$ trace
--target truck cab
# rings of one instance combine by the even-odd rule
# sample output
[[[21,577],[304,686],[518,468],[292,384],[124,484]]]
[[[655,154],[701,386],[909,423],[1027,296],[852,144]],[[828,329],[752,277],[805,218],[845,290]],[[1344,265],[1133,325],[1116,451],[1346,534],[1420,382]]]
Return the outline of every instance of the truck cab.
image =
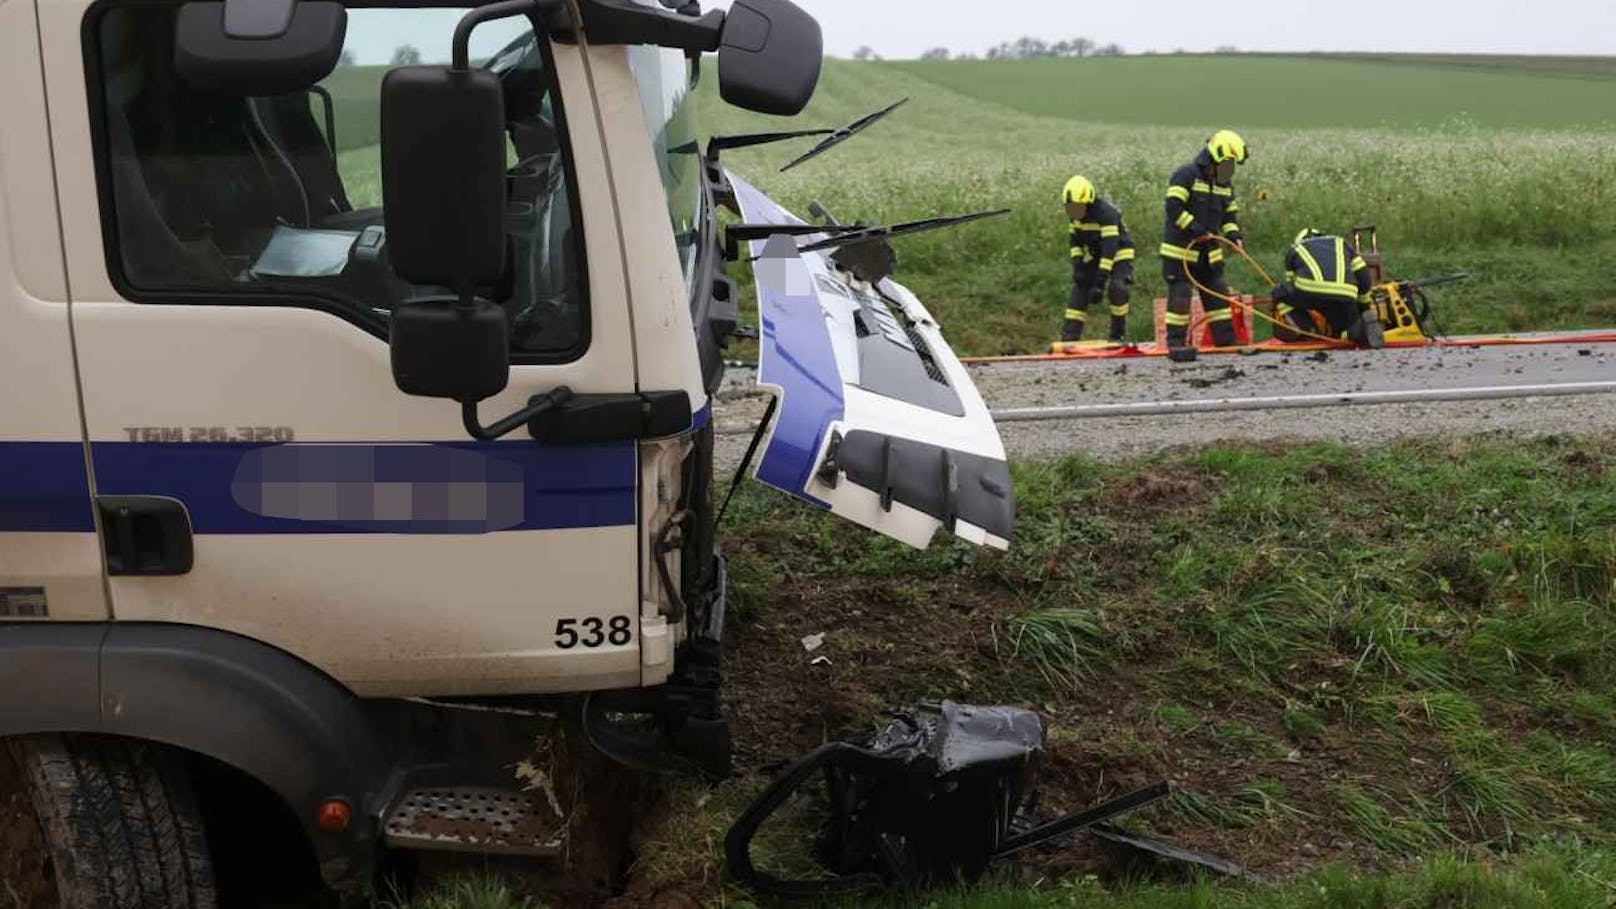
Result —
[[[819,72],[819,29],[786,0],[738,0],[727,14],[640,0],[520,0],[475,6],[263,0],[17,0],[0,4],[0,69],[7,87],[0,140],[0,442],[0,738],[11,739],[45,827],[90,823],[45,782],[54,768],[75,767],[80,788],[122,778],[173,782],[175,816],[189,824],[180,763],[205,760],[252,780],[294,816],[329,886],[362,892],[384,847],[542,854],[560,828],[502,823],[474,807],[493,799],[526,816],[547,808],[513,772],[560,695],[581,706],[586,737],[624,762],[722,773],[729,748],[716,697],[725,579],[713,532],[713,397],[738,312],[716,208],[738,202],[784,226],[793,218],[726,174],[698,142],[692,100],[704,52],[716,51],[725,98],[773,115],[800,112]],[[915,543],[959,516],[874,483],[837,484],[836,445],[854,449],[849,409],[803,417],[804,392],[761,430],[764,466],[788,492]],[[759,287],[786,314],[815,301],[868,311],[881,295],[921,314],[911,295],[883,295],[815,259],[815,289]],[[137,905],[82,896],[120,881],[119,860],[52,838],[63,905]],[[942,383],[962,384],[947,414],[993,456],[998,436],[952,354]],[[828,314],[799,338],[770,332],[776,375],[807,347],[823,348]],[[172,905],[206,905],[197,890]]]

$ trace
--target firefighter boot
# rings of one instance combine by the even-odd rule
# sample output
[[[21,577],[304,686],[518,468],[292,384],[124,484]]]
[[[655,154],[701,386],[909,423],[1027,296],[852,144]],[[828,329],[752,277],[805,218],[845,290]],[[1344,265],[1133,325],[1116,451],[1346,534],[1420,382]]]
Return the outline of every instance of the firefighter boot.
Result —
[[[1127,320],[1129,313],[1129,295],[1126,279],[1119,277],[1113,281],[1109,292],[1110,314],[1110,323],[1109,339],[1112,344],[1123,345],[1127,344]]]
[[[1212,344],[1219,348],[1229,348],[1237,346],[1238,342],[1232,319],[1234,312],[1228,300],[1232,297],[1231,290],[1223,279],[1221,267],[1207,283],[1211,293],[1202,293],[1202,300],[1208,319]]]
[[[1085,320],[1072,318],[1070,316],[1064,321],[1061,338],[1061,342],[1076,342],[1082,340],[1085,327]]]
[[[1228,317],[1210,323],[1210,333],[1213,346],[1221,348],[1230,348],[1239,345],[1232,321]]]
[[[1274,340],[1289,343],[1302,341],[1301,327],[1297,324],[1297,317],[1295,311],[1287,309],[1281,312],[1274,324],[1273,336]]]
[[[1374,349],[1378,350],[1384,348],[1385,344],[1384,332],[1378,316],[1373,310],[1366,309],[1361,312],[1359,317],[1348,332],[1348,338],[1362,348]]]
[[[1187,341],[1191,307],[1191,289],[1181,281],[1174,281],[1169,284],[1166,318],[1166,342],[1169,350],[1188,347]]]

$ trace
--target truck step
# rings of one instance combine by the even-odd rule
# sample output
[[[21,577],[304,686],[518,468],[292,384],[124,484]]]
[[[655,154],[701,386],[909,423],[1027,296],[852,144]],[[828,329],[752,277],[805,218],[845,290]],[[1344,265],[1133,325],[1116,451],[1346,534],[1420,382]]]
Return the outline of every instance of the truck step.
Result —
[[[558,856],[563,846],[565,823],[538,793],[482,787],[438,787],[409,790],[387,814],[384,827],[387,845],[404,849],[526,856]]]

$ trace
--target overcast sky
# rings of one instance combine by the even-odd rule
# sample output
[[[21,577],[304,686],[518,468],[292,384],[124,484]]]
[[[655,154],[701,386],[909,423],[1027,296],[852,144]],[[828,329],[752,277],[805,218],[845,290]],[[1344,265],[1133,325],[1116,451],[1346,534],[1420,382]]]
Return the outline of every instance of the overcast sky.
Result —
[[[995,44],[1027,35],[1051,41],[1080,36],[1123,46],[1129,52],[1213,49],[1226,44],[1245,50],[1344,50],[1616,55],[1616,0],[1225,0],[1219,4],[1164,0],[796,0],[820,20],[825,30],[827,53],[846,57],[865,44],[888,58],[915,57],[932,46],[980,53]],[[399,44],[415,44],[432,60],[446,56],[453,27],[461,13],[453,10],[359,10],[351,14],[347,44],[361,63],[386,63]],[[519,25],[495,22],[474,32],[475,56],[498,49]],[[703,7],[727,7],[730,0],[703,0]]]
[[[1212,49],[1227,44],[1246,50],[1345,50],[1616,55],[1616,0],[1234,0],[1214,4],[1176,0],[808,0],[796,0],[824,24],[828,54],[847,57],[862,44],[887,57],[912,57],[933,46],[980,52],[996,43],[1027,35],[1052,40],[1082,36],[1104,43],[1117,42],[1130,52]],[[703,6],[728,6],[728,0],[707,0]]]

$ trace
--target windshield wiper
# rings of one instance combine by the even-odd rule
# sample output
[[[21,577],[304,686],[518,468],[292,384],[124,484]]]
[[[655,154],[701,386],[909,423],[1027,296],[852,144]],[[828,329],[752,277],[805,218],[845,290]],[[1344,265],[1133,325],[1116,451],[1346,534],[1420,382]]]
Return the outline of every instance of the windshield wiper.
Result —
[[[850,272],[859,280],[871,285],[878,285],[893,273],[898,263],[897,251],[890,241],[895,238],[947,228],[985,219],[1009,214],[1011,210],[1003,209],[950,217],[934,218],[876,227],[845,226],[850,229],[835,232],[826,239],[810,243],[799,248],[799,253],[833,250],[829,258],[838,268]]]
[[[808,137],[832,135],[836,130],[828,129],[803,130],[723,136],[715,136],[710,139],[708,145],[708,157],[716,161],[722,151],[751,147]]]
[[[881,120],[908,102],[909,98],[905,98],[879,111],[868,115],[841,129],[829,132],[828,136],[811,149],[782,168],[780,172],[784,173],[824,153],[850,139]]]
[[[726,258],[730,261],[738,261],[740,243],[767,239],[782,234],[793,238],[820,235],[833,235],[864,230],[863,225],[773,224],[738,224],[725,227],[724,245]]]
[[[814,129],[720,136],[712,137],[708,142],[706,158],[716,164],[723,151],[752,147],[804,138],[820,136],[825,138],[814,147],[781,169],[782,174],[839,145],[873,125],[907,103],[909,99],[905,98],[881,110],[866,116],[845,127],[838,129]]]
[[[888,226],[862,227],[855,225],[842,226],[842,231],[827,239],[800,247],[800,252],[813,252],[842,247],[854,244],[884,240],[946,228],[989,218],[1000,217],[1011,213],[1011,209],[998,209],[957,216],[933,218],[896,224]],[[817,232],[836,232],[836,227],[818,226]]]
[[[765,240],[775,235],[783,234],[795,237],[823,234],[830,235],[867,230],[863,225],[780,224],[738,224],[725,227],[725,231],[738,241]]]

